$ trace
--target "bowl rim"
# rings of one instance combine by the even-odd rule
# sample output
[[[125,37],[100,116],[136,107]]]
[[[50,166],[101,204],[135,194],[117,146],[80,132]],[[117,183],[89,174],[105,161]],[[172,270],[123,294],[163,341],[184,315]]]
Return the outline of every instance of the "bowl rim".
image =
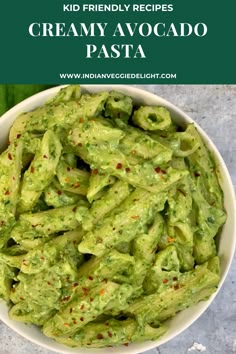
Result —
[[[232,197],[231,199],[232,215],[236,215],[236,206],[235,193],[231,177],[224,161],[220,153],[211,139],[200,126],[200,125],[181,109],[167,100],[156,94],[141,88],[130,85],[103,84],[101,85],[81,85],[82,91],[95,92],[107,90],[117,90],[134,98],[137,97],[139,102],[142,99],[154,101],[158,101],[158,105],[165,106],[186,122],[193,123],[210,150],[213,154],[220,167],[221,171],[224,175],[227,188]],[[233,259],[236,246],[236,222],[235,217],[231,220],[232,226],[232,238],[233,242],[225,270],[221,275],[219,286],[215,293],[211,296],[209,300],[202,302],[200,307],[197,305],[191,306],[190,309],[196,308],[196,314],[188,319],[179,329],[175,329],[174,333],[168,335],[168,330],[166,335],[154,341],[148,341],[141,343],[132,344],[124,349],[116,350],[122,346],[109,348],[109,353],[125,353],[136,354],[139,352],[149,350],[166,343],[184,331],[197,320],[210,305],[219,292],[229,271]],[[51,344],[46,344],[28,334],[24,330],[26,327],[21,322],[18,327],[14,322],[0,313],[0,319],[8,326],[23,337],[40,346],[55,352],[64,354],[75,353],[81,354],[90,353],[104,353],[104,348],[102,352],[98,349],[72,348],[59,344],[50,339]],[[54,96],[60,89],[69,85],[61,85],[43,91],[31,96],[18,104],[9,110],[0,117],[0,129],[12,116],[17,117],[22,112],[30,106],[35,108],[40,106],[50,98]],[[5,305],[7,313],[7,305],[1,301],[0,306]],[[177,316],[183,312],[189,309],[179,312]],[[42,102],[38,105],[35,103]]]

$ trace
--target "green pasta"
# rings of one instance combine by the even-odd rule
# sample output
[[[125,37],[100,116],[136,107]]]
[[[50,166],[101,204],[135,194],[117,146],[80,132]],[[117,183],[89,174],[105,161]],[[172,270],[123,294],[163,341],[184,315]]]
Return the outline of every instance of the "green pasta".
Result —
[[[214,293],[219,282],[220,266],[215,239],[226,220],[222,191],[219,184],[216,164],[193,124],[186,125],[179,130],[166,107],[137,105],[131,97],[117,91],[82,94],[79,85],[70,85],[60,90],[57,95],[43,105],[30,112],[22,113],[14,122],[9,134],[9,146],[0,156],[0,297],[9,304],[9,315],[12,320],[38,325],[45,335],[60,343],[73,347],[99,348],[156,339],[168,331],[168,319],[190,306],[207,299]]]
[[[167,109],[163,107],[149,107],[145,106],[145,107],[141,106],[139,109],[134,112],[132,119],[135,125],[136,125],[146,130],[154,131],[159,130],[167,130],[171,124],[171,118],[169,113]]]
[[[40,149],[36,153],[28,169],[25,171],[22,183],[21,189],[21,193],[19,203],[19,211],[20,213],[29,211],[34,207],[43,191],[51,182],[54,176],[57,165],[59,161],[59,157],[61,152],[61,145],[59,140],[57,136],[49,129],[44,135],[42,140]]]
[[[89,173],[86,171],[81,170],[77,168],[71,167],[69,165],[62,161],[60,161],[57,167],[57,177],[62,189],[65,191],[71,192],[77,194],[86,195],[87,193],[88,187]]]

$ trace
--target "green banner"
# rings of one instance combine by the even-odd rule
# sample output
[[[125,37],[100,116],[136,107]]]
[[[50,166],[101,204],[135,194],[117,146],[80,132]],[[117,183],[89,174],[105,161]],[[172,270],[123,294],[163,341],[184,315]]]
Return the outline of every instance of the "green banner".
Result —
[[[204,0],[142,1],[115,1],[63,0],[8,0],[3,0],[0,7],[1,54],[0,83],[41,83],[48,84],[81,83],[102,83],[194,84],[236,84],[236,1]]]

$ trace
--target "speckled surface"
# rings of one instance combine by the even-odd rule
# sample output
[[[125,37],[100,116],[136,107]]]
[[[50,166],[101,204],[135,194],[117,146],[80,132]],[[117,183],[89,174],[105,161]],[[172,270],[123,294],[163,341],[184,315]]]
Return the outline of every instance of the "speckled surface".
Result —
[[[159,95],[175,104],[196,120],[211,138],[224,158],[232,178],[236,190],[236,86],[228,85],[210,85],[206,86],[198,85],[165,85],[159,86],[155,85],[137,86],[146,89]],[[145,352],[147,354],[177,354],[198,353],[198,350],[189,351],[194,342],[200,343],[206,347],[205,354],[236,354],[236,256],[228,276],[220,292],[206,312],[188,329],[176,338],[158,348]],[[0,322],[0,354],[52,354],[52,352],[41,348],[33,344],[16,334],[4,324]]]

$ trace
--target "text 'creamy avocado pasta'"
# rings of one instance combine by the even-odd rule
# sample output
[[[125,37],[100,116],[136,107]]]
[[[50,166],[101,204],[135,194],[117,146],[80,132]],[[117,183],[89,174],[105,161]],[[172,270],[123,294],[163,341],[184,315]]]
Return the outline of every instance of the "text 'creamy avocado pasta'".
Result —
[[[220,266],[215,243],[215,237],[226,219],[221,188],[218,183],[215,162],[193,124],[182,127],[175,125],[166,107],[152,106],[135,106],[131,98],[117,91],[81,94],[79,85],[72,85],[60,90],[58,94],[43,106],[19,116],[11,128],[8,147],[0,156],[0,296],[10,304],[9,315],[12,319],[39,326],[45,335],[71,347],[104,347],[156,339],[165,333],[168,327],[165,322],[179,311],[210,297],[219,283]]]

